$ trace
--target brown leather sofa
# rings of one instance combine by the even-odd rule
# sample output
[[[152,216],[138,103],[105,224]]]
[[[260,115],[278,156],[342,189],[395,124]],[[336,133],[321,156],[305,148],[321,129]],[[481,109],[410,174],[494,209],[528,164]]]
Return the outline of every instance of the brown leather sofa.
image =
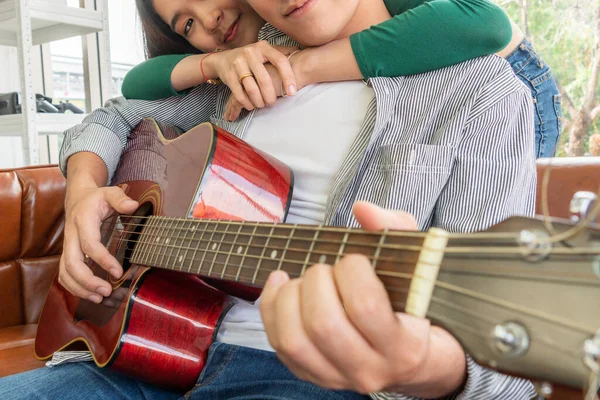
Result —
[[[46,166],[7,170],[0,170],[0,377],[43,366],[33,355],[33,344],[37,323],[48,289],[58,267],[59,256],[62,250],[62,234],[64,226],[64,216],[63,207],[66,183],[57,167]]]
[[[66,182],[56,166],[44,166],[9,170],[0,170],[0,377],[43,366],[42,362],[36,360],[33,354],[33,343],[37,321],[49,286],[58,266],[64,224],[63,205]],[[538,162],[538,188],[541,184],[543,174],[550,161],[553,165],[550,180],[550,198],[549,207],[551,215],[568,218],[570,198],[578,190],[597,191],[600,184],[600,158],[543,159]],[[540,197],[538,189],[538,212],[541,212]]]

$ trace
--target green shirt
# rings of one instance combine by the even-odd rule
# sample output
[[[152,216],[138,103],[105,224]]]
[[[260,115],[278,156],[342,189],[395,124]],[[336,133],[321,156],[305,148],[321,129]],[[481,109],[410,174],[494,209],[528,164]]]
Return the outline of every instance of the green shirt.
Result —
[[[495,53],[501,50],[510,42],[512,35],[510,20],[501,8],[487,0],[383,0],[393,18],[369,29],[353,34],[350,38],[352,49],[364,78],[383,76],[399,76],[423,73],[456,64],[477,57]],[[138,65],[128,72],[122,84],[122,93],[126,99],[154,100],[183,94],[188,91],[176,92],[171,83],[171,74],[175,66],[190,54],[177,54],[161,56],[148,60]]]

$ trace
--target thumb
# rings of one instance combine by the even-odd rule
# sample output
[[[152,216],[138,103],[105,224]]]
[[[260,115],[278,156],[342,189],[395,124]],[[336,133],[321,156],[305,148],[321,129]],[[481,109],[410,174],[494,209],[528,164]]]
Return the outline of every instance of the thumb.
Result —
[[[107,188],[105,195],[105,199],[110,206],[115,210],[120,213],[129,214],[134,212],[138,207],[139,203],[135,201],[126,195],[122,189],[118,187]]]
[[[371,203],[360,201],[355,203],[353,208],[354,214],[358,222],[364,229],[374,231],[387,229],[396,230],[417,230],[417,223],[415,219],[411,214],[402,211],[386,210]]]

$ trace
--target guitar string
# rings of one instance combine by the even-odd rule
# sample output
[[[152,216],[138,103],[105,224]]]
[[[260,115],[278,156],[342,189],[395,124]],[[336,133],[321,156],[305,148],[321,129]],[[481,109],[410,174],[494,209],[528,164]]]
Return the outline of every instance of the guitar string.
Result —
[[[121,258],[126,261],[131,261],[134,257],[138,259],[144,257],[146,259],[159,258],[163,259],[167,257],[166,262],[170,262],[171,258],[178,263],[189,262],[193,265],[195,257],[187,257],[187,252],[193,250],[196,254],[198,251],[209,254],[215,254],[215,260],[217,256],[242,257],[243,248],[266,249],[262,244],[248,244],[241,246],[234,252],[235,245],[231,242],[220,241],[221,247],[225,245],[230,246],[229,251],[208,248],[209,241],[205,248],[161,244],[159,249],[149,249],[141,250],[142,254],[129,257],[125,256]],[[562,278],[581,279],[585,283],[593,285],[595,276],[591,268],[587,273],[574,273],[559,271],[545,271],[523,267],[460,266],[464,269],[456,269],[446,268],[442,271],[461,273],[476,272],[517,277],[516,273],[534,275],[529,277],[541,280],[553,280],[549,278]],[[285,256],[286,252],[306,254],[306,250],[302,249],[274,246],[268,247],[277,253],[273,255],[261,255],[247,254],[246,258],[256,259],[267,262],[283,262],[305,266],[305,265],[319,262],[326,263],[328,258],[302,261]],[[403,262],[395,258],[365,255],[371,261],[379,261],[390,262],[397,265],[409,264],[413,268],[416,261]],[[320,251],[315,251],[312,257],[331,256],[338,257],[338,252]],[[574,267],[558,265],[559,269],[570,272]],[[146,244],[150,247],[157,246],[154,242],[138,242],[142,245]],[[450,257],[446,261],[457,261],[461,259]],[[283,256],[278,256],[279,249],[283,251]],[[180,250],[185,250],[185,255],[180,255]],[[483,259],[489,262],[489,254]],[[513,270],[512,274],[507,272],[499,273],[508,270]],[[171,252],[168,257],[167,252],[170,248]],[[173,254],[174,250],[177,250],[177,254]],[[600,279],[597,284],[600,285]]]
[[[548,238],[543,238],[539,239],[539,244],[553,243],[568,240],[586,228],[600,211],[600,202],[598,202],[588,214],[586,218],[580,221],[574,226],[562,233],[556,235],[554,228],[550,231],[555,233]],[[291,224],[280,223],[274,224],[245,221],[234,221],[210,219],[184,218],[157,216],[126,216],[122,216],[142,220],[151,218],[156,219],[161,219],[173,222],[187,222],[191,221],[235,225],[242,224],[246,226],[262,226],[267,227],[271,225],[284,229]],[[517,237],[517,233],[499,233],[480,232],[471,234],[453,233],[449,234],[449,238],[454,239],[508,238],[513,239]],[[331,227],[322,227],[324,230],[336,232],[359,232],[365,234],[377,235],[381,232],[374,232],[364,231],[360,229]],[[428,234],[425,232],[390,231],[390,237],[400,236],[409,237],[423,237]],[[549,216],[544,215],[545,224],[552,223]],[[121,217],[120,215],[114,215],[105,219],[105,221]],[[303,228],[311,231],[316,228],[310,225]],[[597,193],[600,197],[600,188]]]
[[[487,302],[502,308],[527,314],[531,316],[548,322],[557,323],[573,329],[582,330],[587,333],[594,332],[594,328],[582,327],[559,318],[548,316],[543,313],[537,312],[519,306],[505,300],[495,298],[461,288],[455,285],[448,284],[444,282],[436,281],[434,285],[441,288],[463,296]],[[240,280],[238,276],[227,272],[227,267],[225,266],[221,273],[217,272],[208,277],[232,280],[234,277],[236,282],[256,284],[256,281],[250,283],[250,278],[241,277],[248,280]],[[399,273],[383,271],[376,271],[376,274],[380,276],[404,279],[408,281],[412,280],[414,276],[412,273]],[[244,269],[254,271],[254,268],[240,265],[234,268],[240,270]],[[270,272],[275,270],[261,269],[261,272]],[[386,288],[390,287],[393,288],[398,286],[386,285]],[[203,271],[200,269],[197,274],[202,275]],[[213,264],[224,264],[217,262],[213,262]],[[171,268],[173,271],[178,269]],[[181,268],[179,271],[183,271]]]
[[[443,316],[428,309],[427,316],[435,320],[443,322],[443,326],[457,325],[462,329],[468,331],[472,334],[477,336],[489,343],[491,337],[483,334],[479,331],[469,326],[464,323],[446,315]],[[579,349],[575,350],[563,347],[556,343],[548,340],[540,335],[538,336],[535,331],[529,330],[530,338],[537,344],[541,344],[556,351],[575,358],[579,358],[580,354]],[[468,310],[458,310],[457,308],[456,312],[467,315],[470,318],[480,321],[493,327],[502,323],[501,322],[491,321],[485,318],[480,315],[474,314]],[[431,301],[435,301],[443,307],[445,306],[451,308],[454,306],[448,302],[434,297]],[[391,303],[397,307],[405,308],[405,303],[397,301]]]
[[[132,261],[133,257],[148,260],[161,258],[161,262],[166,256],[165,262],[169,263],[172,257],[177,263],[190,262],[192,266],[196,260],[194,257],[187,257],[187,252],[192,250],[196,253],[200,251],[209,254],[215,254],[214,259],[216,260],[217,256],[242,257],[244,248],[253,248],[259,250],[265,249],[265,245],[249,243],[237,246],[234,242],[217,241],[212,244],[219,243],[221,248],[223,245],[230,246],[229,250],[217,250],[209,248],[211,241],[199,239],[198,247],[189,247],[166,244],[158,244],[152,241],[136,241],[137,245],[147,245],[147,247],[160,247],[156,249],[145,249],[140,252],[144,254],[121,257],[125,261]],[[561,278],[581,279],[584,283],[593,285],[595,276],[591,268],[587,273],[573,273],[558,271],[545,271],[522,267],[495,267],[463,266],[464,270],[443,269],[443,272],[454,272],[458,273],[473,272],[489,273],[509,277],[520,277],[515,275],[518,272],[532,275],[539,280],[551,280],[552,277]],[[283,251],[285,256],[279,257],[275,255],[260,255],[246,254],[245,258],[256,259],[260,262],[282,262],[304,266],[308,266],[307,262],[285,257],[288,252],[293,252],[305,254],[306,250],[302,249],[269,245],[268,248],[274,251]],[[364,255],[371,261],[379,261],[390,262],[396,265],[409,264],[413,268],[417,261],[407,262],[402,262],[395,258],[379,256],[379,257]],[[313,258],[317,256],[338,256],[338,252],[322,251],[314,251]],[[512,269],[522,268],[512,273],[498,273],[504,269]],[[557,267],[568,271],[573,269],[572,265],[567,267],[561,265]],[[309,259],[308,263],[327,262],[327,259],[314,261]],[[489,262],[489,254],[486,253],[483,259]],[[206,243],[206,247],[202,248],[199,247],[201,243]],[[181,250],[185,250],[183,257],[179,254]],[[447,261],[460,259],[450,257]],[[234,247],[238,247],[237,252],[233,251]],[[235,265],[228,265],[228,267],[238,267]],[[168,249],[172,252],[167,256]],[[122,240],[122,242],[129,242],[129,240]],[[178,254],[173,254],[176,249]],[[597,284],[600,286],[600,279]]]
[[[512,254],[524,256],[524,249],[515,245],[511,247],[477,247],[455,246],[448,246],[443,251],[448,254],[460,254],[467,253],[471,254],[482,253],[489,255],[490,253],[499,254]],[[600,255],[600,246],[596,247],[579,247],[553,248],[548,251],[544,250],[534,250],[526,254],[531,256],[538,255]],[[420,252],[424,247],[415,245],[399,245],[357,242],[346,242],[346,245],[351,245],[363,247],[380,248],[390,250],[399,250]],[[233,235],[242,236],[271,238],[286,240],[290,237],[284,236],[262,235],[249,232],[214,231],[214,234],[224,235]],[[199,240],[193,237],[181,236],[175,236],[153,235],[144,231],[143,236],[163,237],[167,240],[176,239],[195,241],[193,240]],[[312,238],[305,237],[291,238],[296,241],[304,241],[313,242]],[[319,239],[319,242],[341,245],[341,242],[333,240],[328,241]],[[133,239],[121,239],[133,243],[139,243],[141,240]],[[128,234],[139,234],[138,232],[132,231],[118,231]],[[105,233],[111,230],[100,230]],[[167,230],[175,230],[170,228],[164,228]],[[181,249],[189,249],[182,246]],[[213,233],[213,230],[207,233]],[[162,246],[165,244],[156,244]]]
[[[242,225],[250,228],[255,226],[269,229],[273,226],[277,229],[292,229],[303,230],[313,232],[316,228],[324,232],[341,233],[358,233],[370,236],[377,236],[381,235],[382,231],[369,231],[358,228],[337,227],[333,226],[278,223],[272,223],[248,221],[240,221],[213,219],[185,218],[158,216],[151,215],[147,216],[118,215],[114,215],[105,219],[102,223],[113,223],[113,220],[119,218],[144,219],[153,219],[158,221],[177,222],[190,222],[223,225],[231,225],[235,226]],[[449,238],[453,239],[478,240],[485,238],[509,239],[514,240],[518,238],[518,233],[500,232],[477,232],[469,234],[453,233],[449,233]],[[420,231],[413,231],[391,230],[387,231],[391,237],[402,237],[425,238],[428,233]],[[140,226],[146,226],[146,224],[132,223],[128,222],[123,225]]]

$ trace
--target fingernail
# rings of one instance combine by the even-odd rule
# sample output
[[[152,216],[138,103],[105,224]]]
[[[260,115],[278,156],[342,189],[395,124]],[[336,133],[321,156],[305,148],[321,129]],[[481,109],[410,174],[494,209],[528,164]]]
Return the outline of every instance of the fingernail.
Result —
[[[102,298],[100,296],[96,295],[90,295],[88,298],[89,301],[96,303],[100,303],[102,300]]]
[[[294,85],[289,85],[287,89],[287,95],[294,95],[296,93],[296,89]]]
[[[275,285],[277,286],[281,284],[285,281],[286,277],[285,273],[284,273],[280,271],[276,271],[271,273],[267,281],[267,284],[271,285]]]
[[[110,295],[110,290],[104,287],[101,287],[97,288],[96,292],[102,296],[107,297]]]
[[[113,277],[118,278],[116,279],[120,278],[120,273],[118,269],[114,268],[110,270],[111,275],[113,275]]]

